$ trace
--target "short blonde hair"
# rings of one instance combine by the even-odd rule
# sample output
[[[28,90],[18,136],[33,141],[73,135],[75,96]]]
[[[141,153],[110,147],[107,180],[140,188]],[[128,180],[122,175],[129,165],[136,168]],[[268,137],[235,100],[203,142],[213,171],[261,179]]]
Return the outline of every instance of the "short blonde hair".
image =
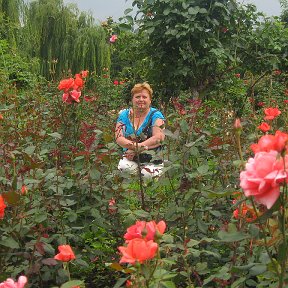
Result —
[[[145,89],[145,90],[149,91],[148,92],[151,100],[152,98],[153,91],[150,85],[146,82],[142,83],[135,84],[131,91],[131,95],[134,96],[134,94],[138,93]]]

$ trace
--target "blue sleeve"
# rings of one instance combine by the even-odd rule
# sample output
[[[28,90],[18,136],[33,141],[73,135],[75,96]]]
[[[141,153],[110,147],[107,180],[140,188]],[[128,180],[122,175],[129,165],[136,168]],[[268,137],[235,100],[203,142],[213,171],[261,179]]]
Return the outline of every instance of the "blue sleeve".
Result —
[[[127,120],[127,109],[120,111],[120,113],[117,119],[117,123],[120,122],[124,124],[126,124]]]
[[[157,119],[161,119],[165,121],[165,118],[163,114],[161,113],[163,112],[157,111],[152,115],[152,126],[154,125]]]

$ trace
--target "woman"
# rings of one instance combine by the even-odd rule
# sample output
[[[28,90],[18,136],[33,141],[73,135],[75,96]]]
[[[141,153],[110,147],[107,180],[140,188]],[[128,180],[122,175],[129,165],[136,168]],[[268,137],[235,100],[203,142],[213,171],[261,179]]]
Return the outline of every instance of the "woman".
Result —
[[[165,137],[161,127],[163,127],[165,118],[161,112],[154,108],[150,107],[152,98],[153,91],[148,83],[144,82],[144,83],[137,84],[131,89],[132,101],[132,108],[122,110],[119,114],[117,121],[115,135],[117,144],[123,148],[123,157],[119,162],[118,169],[129,174],[136,174],[138,170],[138,163],[141,162],[141,172],[145,178],[149,178],[160,175],[163,167],[162,161],[153,161],[152,158],[151,153],[147,154],[146,151],[153,150],[159,150],[161,143]]]

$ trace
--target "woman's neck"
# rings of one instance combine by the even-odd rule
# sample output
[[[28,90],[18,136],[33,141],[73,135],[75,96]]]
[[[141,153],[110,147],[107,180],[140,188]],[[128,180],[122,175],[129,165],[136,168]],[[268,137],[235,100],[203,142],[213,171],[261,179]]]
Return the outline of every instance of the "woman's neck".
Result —
[[[142,109],[132,109],[132,113],[134,114],[134,117],[139,118],[140,118],[147,115],[150,110],[150,108],[148,108],[144,110]]]

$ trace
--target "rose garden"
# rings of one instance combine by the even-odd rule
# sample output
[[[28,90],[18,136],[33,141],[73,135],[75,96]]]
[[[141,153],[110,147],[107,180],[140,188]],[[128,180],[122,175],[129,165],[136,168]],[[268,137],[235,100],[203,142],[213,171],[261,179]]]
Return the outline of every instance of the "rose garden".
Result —
[[[118,21],[111,18],[98,24],[89,13],[79,11],[76,5],[65,5],[62,0],[0,0],[0,78],[0,288],[42,287],[46,288],[101,287],[171,288],[176,287],[288,287],[288,160],[288,1],[281,1],[282,12],[280,17],[265,17],[252,5],[243,5],[227,0],[202,1],[198,0],[136,0]],[[166,119],[162,155],[164,162],[163,175],[144,182],[140,174],[126,176],[116,168],[122,152],[114,137],[118,112],[132,104],[130,92],[135,83],[148,81],[154,90],[152,105],[161,109]]]

